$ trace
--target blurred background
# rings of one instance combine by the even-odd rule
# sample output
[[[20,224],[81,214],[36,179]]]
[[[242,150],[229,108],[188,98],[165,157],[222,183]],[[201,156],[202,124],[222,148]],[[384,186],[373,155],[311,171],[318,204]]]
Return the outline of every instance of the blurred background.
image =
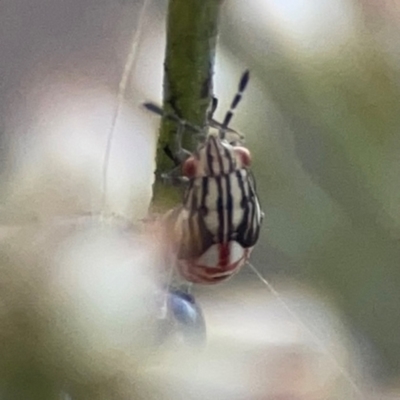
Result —
[[[0,0],[0,222],[0,286],[0,399],[135,399],[269,399],[273,400],[372,399],[400,399],[400,97],[400,2],[393,0],[225,0],[222,7],[214,86],[220,102],[216,115],[224,116],[243,70],[249,67],[252,80],[231,126],[243,132],[252,155],[259,193],[266,216],[260,241],[253,253],[252,264],[274,285],[274,294],[248,267],[226,284],[209,288],[195,288],[195,295],[205,314],[209,345],[201,352],[172,340],[160,349],[150,339],[155,332],[154,273],[161,263],[155,241],[123,223],[86,216],[101,211],[105,147],[115,106],[117,89],[145,0]],[[149,100],[161,103],[167,0],[151,0],[146,3],[134,66],[113,139],[107,179],[107,210],[133,222],[145,217],[150,200],[158,119],[142,110],[139,103]]]

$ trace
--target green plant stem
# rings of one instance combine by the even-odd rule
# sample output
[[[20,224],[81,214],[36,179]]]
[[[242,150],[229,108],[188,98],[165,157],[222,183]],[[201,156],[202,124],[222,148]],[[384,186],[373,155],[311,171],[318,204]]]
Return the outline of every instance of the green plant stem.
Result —
[[[213,74],[218,28],[219,12],[222,0],[170,0],[168,9],[167,26],[167,39],[164,69],[164,83],[163,108],[166,113],[176,114],[181,118],[201,127],[205,126],[206,122],[207,110],[211,101],[213,90],[212,78]],[[169,171],[173,168],[174,164],[165,153],[164,148],[168,145],[173,152],[176,148],[174,140],[177,128],[176,122],[163,118],[161,124],[158,142],[156,160],[156,176]],[[177,204],[177,190],[164,185],[156,179],[153,198],[153,209],[163,208]],[[195,141],[191,132],[185,132],[183,139],[183,146],[191,151],[195,146]]]

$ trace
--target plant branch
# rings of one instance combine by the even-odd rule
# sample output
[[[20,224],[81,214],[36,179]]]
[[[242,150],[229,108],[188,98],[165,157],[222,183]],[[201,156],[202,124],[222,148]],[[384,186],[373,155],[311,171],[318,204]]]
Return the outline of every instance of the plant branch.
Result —
[[[205,126],[207,119],[207,111],[211,101],[213,90],[212,78],[213,74],[218,28],[219,12],[222,0],[170,0],[169,4],[167,22],[167,40],[164,70],[164,82],[163,109],[165,113],[175,114],[181,118],[201,127]],[[173,168],[174,165],[164,150],[167,145],[172,151],[176,150],[175,135],[177,128],[177,122],[163,117],[158,141],[156,161],[157,165],[156,171],[157,177]],[[156,179],[154,191],[153,203],[166,205],[173,200],[176,204],[176,197],[177,191],[164,186]],[[196,142],[192,132],[185,132],[183,139],[183,144],[188,150],[193,150]]]

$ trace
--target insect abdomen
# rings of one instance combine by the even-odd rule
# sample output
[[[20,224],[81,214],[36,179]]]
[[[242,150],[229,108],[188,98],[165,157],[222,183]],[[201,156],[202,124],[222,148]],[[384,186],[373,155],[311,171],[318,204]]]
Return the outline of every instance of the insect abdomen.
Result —
[[[229,174],[212,177],[208,176],[192,179],[179,215],[177,225],[181,228],[178,255],[178,267],[181,273],[187,280],[197,283],[216,283],[228,278],[238,271],[246,262],[254,245],[258,238],[262,215],[250,173],[245,169],[240,169]]]

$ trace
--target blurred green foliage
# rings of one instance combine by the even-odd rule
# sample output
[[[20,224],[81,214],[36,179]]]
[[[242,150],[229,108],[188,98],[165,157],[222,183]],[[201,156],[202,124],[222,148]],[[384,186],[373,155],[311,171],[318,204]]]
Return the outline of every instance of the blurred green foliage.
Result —
[[[323,295],[332,296],[348,318],[350,326],[365,336],[387,361],[386,376],[399,374],[400,365],[400,317],[400,181],[400,69],[398,57],[400,38],[400,19],[392,23],[364,8],[355,22],[352,33],[341,47],[312,52],[296,47],[295,41],[289,42],[272,27],[262,32],[244,33],[231,19],[223,21],[222,44],[239,58],[257,77],[258,88],[268,101],[249,104],[252,119],[245,132],[254,155],[255,173],[266,216],[262,238],[252,261],[266,273],[280,271],[308,282]],[[241,20],[241,24],[248,27],[251,21]]]

